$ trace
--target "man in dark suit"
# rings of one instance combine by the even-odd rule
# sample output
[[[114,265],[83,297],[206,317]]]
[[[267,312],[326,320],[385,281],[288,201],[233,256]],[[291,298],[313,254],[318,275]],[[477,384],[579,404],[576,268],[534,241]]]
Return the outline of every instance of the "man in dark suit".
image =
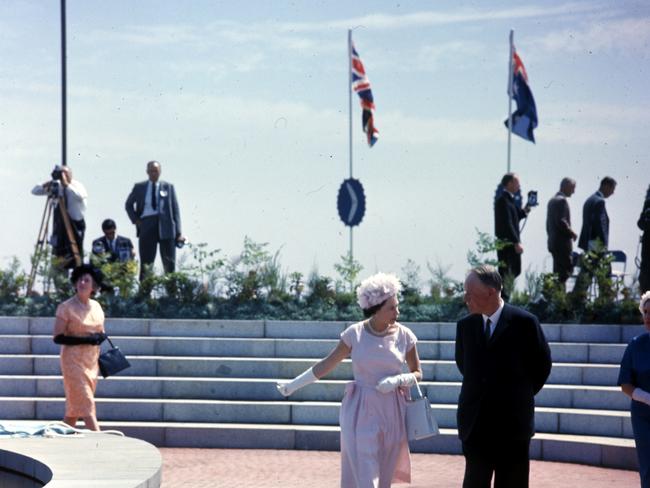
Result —
[[[553,272],[558,275],[560,282],[564,284],[573,271],[572,253],[573,249],[573,245],[572,241],[577,239],[577,235],[573,230],[571,226],[570,207],[569,209],[568,199],[575,192],[576,182],[570,178],[563,178],[560,185],[560,191],[548,201],[546,226],[548,237],[548,249],[553,258]]]
[[[116,223],[111,219],[105,219],[102,224],[103,236],[94,240],[92,244],[92,252],[94,256],[105,257],[108,262],[126,262],[132,260],[135,255],[132,243],[130,239],[116,234]]]
[[[515,201],[514,196],[520,189],[520,182],[518,176],[514,173],[508,173],[503,176],[501,183],[504,190],[496,199],[494,204],[495,226],[495,234],[498,240],[502,241],[505,247],[496,251],[499,262],[499,272],[504,278],[509,275],[514,279],[521,273],[521,256],[523,249],[520,238],[520,220],[526,217],[530,211],[528,204],[522,209]],[[504,299],[508,299],[507,293],[503,292]]]
[[[609,219],[604,201],[614,193],[617,183],[612,177],[604,177],[601,181],[599,190],[587,199],[583,207],[583,220],[581,232],[578,243],[579,247],[585,251],[590,251],[596,249],[598,239],[605,250],[608,248],[609,228]]]
[[[150,161],[147,165],[148,180],[135,184],[125,203],[126,211],[130,219],[136,226],[139,243],[139,252],[141,261],[140,280],[144,278],[146,273],[152,270],[159,245],[163,268],[166,273],[174,272],[175,268],[176,246],[181,246],[185,241],[181,231],[181,224],[180,213],[174,187],[171,183],[159,180],[161,172],[161,164],[156,161]]]
[[[612,177],[604,177],[600,183],[599,190],[586,200],[583,207],[583,220],[578,245],[585,252],[582,257],[581,264],[574,288],[574,294],[581,302],[586,299],[587,292],[593,280],[594,270],[598,268],[606,255],[609,242],[609,219],[604,201],[614,193],[617,183]],[[599,293],[609,293],[611,289],[606,282],[598,282]]]
[[[642,211],[637,224],[639,228],[643,233],[641,240],[641,259],[639,275],[639,285],[641,294],[642,294],[650,289],[650,186],[648,187]]]
[[[465,281],[465,300],[470,314],[457,322],[455,360],[463,379],[458,404],[457,423],[466,464],[463,488],[489,488],[493,473],[495,478],[494,488],[524,488],[528,486],[530,440],[534,433],[534,397],[542,388],[550,373],[552,363],[549,347],[537,318],[524,310],[505,303],[500,297],[502,278],[493,266],[479,266],[469,272]]]

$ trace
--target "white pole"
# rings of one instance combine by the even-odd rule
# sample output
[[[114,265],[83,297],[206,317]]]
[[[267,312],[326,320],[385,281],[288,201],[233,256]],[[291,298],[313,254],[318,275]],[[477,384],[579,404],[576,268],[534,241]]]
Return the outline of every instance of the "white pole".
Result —
[[[353,132],[352,123],[352,47],[351,28],[348,31],[348,67],[349,75],[348,79],[349,109],[349,177],[353,178],[353,163],[352,130]],[[351,259],[353,255],[353,233],[352,226],[350,226],[349,235],[349,255]]]
[[[508,71],[508,133],[507,156],[507,172],[511,172],[511,153],[512,119],[512,108],[513,74],[513,66],[514,44],[513,42],[514,32],[511,28],[509,38],[509,48]]]

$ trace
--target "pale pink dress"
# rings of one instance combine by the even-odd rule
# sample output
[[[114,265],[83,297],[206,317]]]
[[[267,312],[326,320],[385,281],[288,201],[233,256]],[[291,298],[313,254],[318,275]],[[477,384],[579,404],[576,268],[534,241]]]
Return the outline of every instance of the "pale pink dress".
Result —
[[[411,330],[399,324],[394,332],[382,337],[375,336],[365,330],[363,321],[348,327],[341,335],[341,340],[351,348],[354,381],[347,385],[340,412],[341,444],[341,488],[389,488],[392,482],[410,482],[410,457],[405,424],[405,393],[401,388],[389,393],[380,393],[375,387],[380,380],[388,376],[402,373],[406,354],[415,346],[417,339]]]
[[[61,345],[60,362],[63,378],[66,401],[65,417],[84,417],[95,414],[95,406],[94,395],[96,388],[98,373],[98,359],[100,352],[99,346],[89,345]],[[104,313],[99,303],[94,300],[90,300],[89,305],[85,306],[74,297],[59,305],[56,312],[56,317],[64,320],[66,324],[64,334],[74,336],[86,336],[92,333],[104,332]]]

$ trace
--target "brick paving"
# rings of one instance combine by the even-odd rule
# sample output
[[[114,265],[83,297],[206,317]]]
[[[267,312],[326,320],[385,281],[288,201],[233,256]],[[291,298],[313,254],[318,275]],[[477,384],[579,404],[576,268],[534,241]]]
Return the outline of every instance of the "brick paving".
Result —
[[[161,448],[163,460],[163,479],[162,488],[242,488],[257,487],[308,488],[337,488],[339,480],[339,452],[309,451],[228,449]],[[531,461],[531,488],[635,488],[641,485],[637,472],[554,462]],[[430,454],[412,454],[412,483],[394,485],[413,488],[457,488],[461,486],[465,460],[460,456]]]

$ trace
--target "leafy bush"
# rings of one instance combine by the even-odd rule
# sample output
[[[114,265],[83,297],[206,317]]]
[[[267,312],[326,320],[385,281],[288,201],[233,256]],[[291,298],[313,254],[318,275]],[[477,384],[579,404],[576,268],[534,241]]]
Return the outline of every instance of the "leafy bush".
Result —
[[[208,250],[207,244],[188,245],[189,252],[178,264],[178,272],[163,275],[149,274],[141,284],[137,281],[137,262],[109,263],[104,260],[94,261],[101,269],[110,287],[97,297],[108,316],[158,318],[326,320],[355,321],[363,319],[363,315],[356,302],[355,290],[362,267],[351,255],[344,255],[335,267],[338,277],[336,281],[314,269],[306,280],[300,272],[283,272],[280,260],[280,250],[270,252],[267,243],[258,243],[245,236],[242,252],[231,258],[224,257],[219,250]],[[584,269],[595,277],[597,293],[583,293],[581,287],[568,295],[555,274],[526,271],[523,289],[513,292],[511,301],[529,310],[546,322],[640,323],[635,292],[610,278],[608,256],[595,252],[585,257]],[[403,288],[400,306],[401,320],[407,322],[430,321],[455,321],[467,313],[463,298],[463,283],[449,277],[450,267],[438,263],[434,266],[427,262],[430,279],[424,283],[420,276],[421,267],[409,259],[401,271]],[[0,273],[0,315],[53,316],[58,304],[73,293],[72,286],[56,261],[47,254],[39,258],[33,279],[42,293],[25,293],[29,278],[15,257]],[[497,264],[493,257],[499,245],[490,235],[478,231],[476,249],[467,253],[470,266],[487,263]],[[594,290],[590,280],[588,290]]]

